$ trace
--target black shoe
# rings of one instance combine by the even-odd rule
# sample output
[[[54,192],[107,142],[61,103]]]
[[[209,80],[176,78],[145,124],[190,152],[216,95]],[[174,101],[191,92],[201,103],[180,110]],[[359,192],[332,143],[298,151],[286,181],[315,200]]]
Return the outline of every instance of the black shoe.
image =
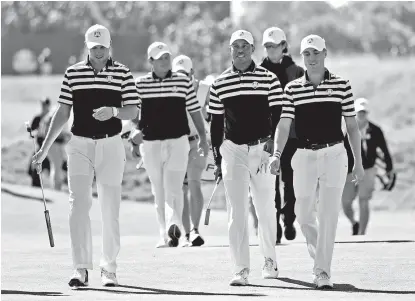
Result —
[[[179,243],[179,239],[181,236],[181,232],[179,228],[176,224],[172,224],[169,229],[168,232],[169,239],[168,243],[169,247],[177,247]]]
[[[355,222],[352,227],[352,235],[358,235],[359,229],[359,223],[357,222]]]
[[[282,228],[280,224],[281,223],[277,223],[277,237],[276,244],[280,244],[281,243],[282,233]]]
[[[296,230],[293,224],[289,225],[287,225],[285,226],[284,235],[287,240],[294,240],[296,237]]]
[[[198,229],[193,229],[194,234],[191,236],[192,240],[191,243],[193,247],[197,247],[201,246],[205,243],[204,239],[200,236]]]

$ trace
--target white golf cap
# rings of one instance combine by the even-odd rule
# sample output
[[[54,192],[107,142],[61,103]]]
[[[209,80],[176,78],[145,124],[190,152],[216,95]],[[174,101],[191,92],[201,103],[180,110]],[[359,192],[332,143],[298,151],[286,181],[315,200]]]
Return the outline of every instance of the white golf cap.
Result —
[[[359,98],[355,100],[355,112],[357,112],[364,111],[369,112],[368,107],[368,100],[364,98]]]
[[[228,45],[231,45],[237,40],[241,39],[246,41],[250,44],[252,45],[254,44],[254,40],[252,34],[249,32],[245,30],[238,30],[233,33],[230,40],[230,44]]]
[[[304,38],[303,38],[301,42],[300,53],[301,55],[307,48],[311,48],[321,51],[326,48],[325,40],[321,37],[317,35],[309,35]]]
[[[192,68],[193,68],[192,60],[187,56],[185,55],[180,55],[176,57],[175,57],[172,62],[172,71],[175,72],[182,70],[186,72],[186,73],[190,73]]]
[[[286,41],[286,36],[284,32],[284,31],[277,27],[273,27],[266,29],[263,35],[263,38],[262,45],[264,45],[267,43],[279,44],[283,41]]]
[[[156,60],[160,58],[163,54],[167,53],[171,55],[171,52],[169,48],[165,43],[159,42],[153,42],[148,48],[148,57],[149,59],[152,58]]]
[[[97,24],[92,26],[86,31],[85,36],[85,41],[88,49],[90,49],[98,45],[102,46],[106,48],[109,48],[111,43],[111,39],[109,31],[106,27],[105,27],[101,25]]]

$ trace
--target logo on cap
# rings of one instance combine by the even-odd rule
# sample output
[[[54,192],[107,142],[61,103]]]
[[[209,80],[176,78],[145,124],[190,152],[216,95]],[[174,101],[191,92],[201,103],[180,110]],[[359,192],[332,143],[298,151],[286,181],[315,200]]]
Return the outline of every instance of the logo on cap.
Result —
[[[101,32],[99,31],[95,31],[94,33],[94,37],[98,38],[101,37]]]
[[[333,91],[332,89],[328,89],[327,92],[328,92],[328,96],[331,96]]]
[[[111,76],[107,76],[107,80],[110,84],[112,81],[113,77]]]
[[[255,90],[258,86],[258,82],[254,81],[256,82],[253,82],[253,87]]]
[[[240,34],[240,36],[243,36],[244,34],[243,30]]]
[[[313,38],[310,38],[306,41],[310,44],[313,42]]]
[[[162,49],[163,47],[163,45],[159,45],[158,48],[158,49]]]
[[[274,31],[270,31],[268,35],[270,37],[273,35]]]
[[[184,60],[182,58],[179,62],[178,60],[178,64],[183,64],[184,62]]]

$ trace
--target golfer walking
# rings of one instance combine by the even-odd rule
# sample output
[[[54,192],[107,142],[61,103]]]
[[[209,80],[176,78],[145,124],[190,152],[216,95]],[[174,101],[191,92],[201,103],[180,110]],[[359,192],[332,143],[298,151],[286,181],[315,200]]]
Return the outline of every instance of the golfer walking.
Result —
[[[275,137],[274,155],[270,167],[272,173],[277,174],[280,167],[280,159],[289,135],[291,124],[295,118],[295,130],[299,140],[297,150],[291,162],[294,171],[293,180],[296,199],[295,212],[297,220],[306,239],[309,254],[314,259],[313,278],[317,288],[332,288],[331,275],[331,267],[338,217],[343,189],[346,179],[348,164],[347,154],[343,142],[343,133],[341,128],[342,116],[345,121],[354,157],[353,176],[355,182],[359,183],[364,177],[360,148],[360,136],[355,117],[354,102],[350,83],[346,80],[329,72],[325,67],[325,59],[327,55],[325,40],[318,35],[309,35],[301,41],[301,51],[307,71],[303,77],[288,83],[285,89],[281,119],[277,127]]]
[[[251,190],[259,221],[259,229],[258,233],[261,253],[264,257],[264,264],[262,274],[263,278],[278,278],[278,272],[276,259],[275,244],[276,231],[274,197],[275,176],[270,173],[268,169],[269,158],[273,148],[271,120],[271,107],[281,105],[282,91],[280,84],[276,76],[262,67],[256,65],[252,58],[252,54],[255,48],[252,34],[244,30],[238,30],[232,34],[230,41],[230,50],[232,57],[232,66],[222,73],[211,86],[208,112],[212,114],[211,127],[211,138],[213,151],[217,167],[216,176],[223,176],[228,212],[228,223],[230,247],[234,276],[230,281],[230,285],[247,285],[250,268],[248,214],[248,191]]]
[[[73,135],[66,147],[68,158],[68,178],[70,211],[69,218],[72,254],[75,271],[69,282],[70,287],[88,286],[88,269],[93,269],[91,224],[89,214],[92,203],[92,185],[95,175],[102,216],[102,254],[100,263],[102,285],[107,286],[114,286],[118,284],[116,276],[116,258],[120,249],[119,211],[121,199],[121,187],[126,157],[123,143],[120,134],[122,127],[121,120],[133,119],[138,113],[137,105],[139,101],[130,70],[110,57],[111,38],[108,29],[101,25],[94,25],[88,29],[85,35],[85,43],[88,49],[87,59],[69,67],[65,73],[59,100],[59,105],[52,119],[50,127],[41,148],[33,157],[33,163],[41,164],[58,135],[69,118],[71,109],[73,109],[73,124],[71,130]]]

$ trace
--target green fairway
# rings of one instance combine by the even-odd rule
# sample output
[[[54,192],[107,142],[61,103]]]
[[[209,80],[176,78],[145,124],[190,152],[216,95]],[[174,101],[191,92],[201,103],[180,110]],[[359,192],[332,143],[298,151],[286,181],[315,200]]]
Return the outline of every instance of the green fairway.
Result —
[[[66,194],[47,190],[46,195],[52,202],[48,203],[55,240],[56,248],[49,247],[43,212],[43,204],[39,200],[15,196],[2,192],[2,300],[277,300],[358,300],[413,300],[415,296],[415,234],[415,211],[377,211],[373,212],[367,236],[350,236],[350,224],[341,213],[340,217],[332,270],[335,287],[334,291],[315,291],[311,282],[312,262],[307,253],[302,233],[292,242],[283,241],[283,245],[276,246],[280,276],[279,280],[265,280],[261,278],[262,259],[259,250],[257,238],[251,230],[251,262],[250,287],[229,287],[228,282],[231,276],[228,245],[226,211],[212,210],[210,225],[200,227],[207,244],[200,248],[178,248],[154,249],[157,239],[157,227],[154,207],[150,204],[126,201],[122,202],[120,218],[122,238],[117,270],[120,286],[115,288],[103,288],[100,283],[99,273],[100,239],[101,228],[99,207],[95,199],[91,212],[94,249],[94,269],[90,274],[90,287],[75,291],[66,286],[72,272],[68,222],[68,203]],[[40,191],[31,188],[2,185],[24,196],[40,197]]]

